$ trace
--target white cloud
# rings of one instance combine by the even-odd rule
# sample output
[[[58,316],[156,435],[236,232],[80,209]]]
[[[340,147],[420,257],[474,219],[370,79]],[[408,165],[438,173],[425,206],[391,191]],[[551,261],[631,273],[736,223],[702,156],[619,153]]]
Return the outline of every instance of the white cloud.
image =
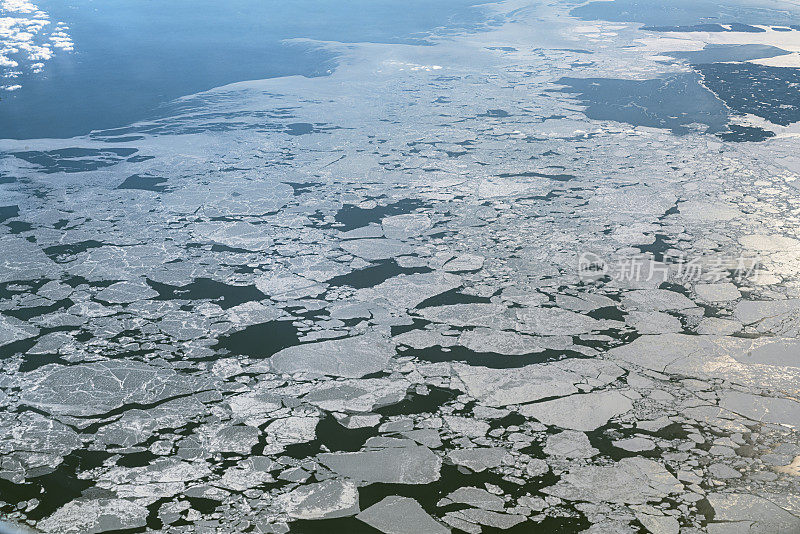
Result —
[[[16,78],[22,73],[19,69],[27,70],[33,73],[43,72],[47,61],[51,60],[57,51],[68,52],[74,50],[74,45],[67,31],[69,26],[60,22],[52,26],[48,14],[41,10],[31,0],[0,0],[0,76],[7,78]],[[19,88],[18,84],[11,86],[1,86],[5,90],[15,90]]]

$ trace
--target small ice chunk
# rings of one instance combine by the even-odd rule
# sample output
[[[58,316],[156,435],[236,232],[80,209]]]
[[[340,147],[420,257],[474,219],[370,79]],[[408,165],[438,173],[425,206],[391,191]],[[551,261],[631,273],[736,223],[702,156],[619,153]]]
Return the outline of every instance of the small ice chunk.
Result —
[[[566,430],[556,434],[550,435],[543,450],[547,455],[559,456],[567,458],[589,458],[598,454],[600,450],[592,447],[586,434],[580,431]]]
[[[616,440],[612,442],[614,446],[630,452],[639,452],[653,450],[656,446],[652,440],[641,437],[633,437],[624,439]]]
[[[729,282],[723,282],[725,283],[705,284],[697,284],[694,288],[697,294],[704,300],[712,302],[724,302],[736,300],[741,297],[741,293],[735,285]]]
[[[386,217],[381,222],[384,235],[388,238],[393,239],[405,239],[409,237],[420,235],[432,227],[432,222],[429,216],[424,214],[403,214]]]
[[[503,448],[483,448],[459,449],[449,452],[447,456],[450,461],[457,465],[463,466],[474,472],[479,472],[498,467],[512,458],[509,452]]]
[[[488,492],[484,489],[473,487],[463,487],[456,490],[440,501],[439,506],[444,506],[453,503],[463,504],[487,510],[499,511],[503,511],[505,506],[505,502],[503,498]]]

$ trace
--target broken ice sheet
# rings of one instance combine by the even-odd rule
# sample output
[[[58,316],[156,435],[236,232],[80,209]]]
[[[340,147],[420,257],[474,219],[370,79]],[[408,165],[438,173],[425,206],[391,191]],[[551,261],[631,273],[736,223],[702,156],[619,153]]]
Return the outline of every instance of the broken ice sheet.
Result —
[[[52,515],[39,523],[39,528],[45,532],[61,532],[95,534],[110,531],[116,531],[144,527],[146,523],[148,512],[146,508],[140,504],[124,499],[99,499],[95,500],[77,500],[69,502],[60,508]]]
[[[120,497],[137,500],[142,503],[151,504],[159,499],[176,495],[184,491],[189,483],[207,477],[211,472],[210,467],[204,462],[189,462],[166,458],[159,458],[147,466],[130,468],[120,467],[114,467],[102,473],[97,479],[97,487],[112,490]]]
[[[20,484],[27,478],[38,476],[51,472],[62,463],[64,457],[82,446],[79,436],[72,428],[32,412],[15,415],[8,413],[0,414],[2,436],[0,440],[0,477]]]
[[[0,317],[0,346],[35,337],[37,333],[37,329],[25,325],[20,323],[14,323],[4,318]]]
[[[608,502],[632,504],[640,504],[650,501],[658,501],[682,490],[684,486],[661,465],[652,460],[637,457],[623,459],[615,465],[606,467],[590,466],[571,470],[554,486],[544,489],[544,492],[568,500],[583,500],[593,502]]]
[[[171,428],[181,428],[193,420],[199,419],[205,411],[205,406],[194,396],[169,400],[148,409],[133,409],[125,411],[119,418],[105,425],[101,426],[93,436],[95,443],[92,447],[102,450],[112,447],[128,448],[144,442],[150,439],[157,430]]]
[[[494,369],[454,363],[453,368],[456,374],[463,382],[468,392],[488,406],[496,407],[517,404],[532,406],[527,404],[539,400],[554,397],[563,397],[580,391],[577,386],[583,383],[599,386],[611,382],[623,374],[623,370],[612,363],[600,360],[563,360],[565,361],[531,365],[516,369]]]
[[[572,95],[551,90],[561,77],[659,79],[691,66],[658,59],[665,36],[630,24],[577,20],[565,6],[496,6],[496,25],[453,30],[427,44],[313,42],[340,61],[328,76],[276,78],[240,83],[189,96],[143,123],[68,140],[2,140],[3,152],[50,158],[58,165],[33,165],[16,156],[0,157],[0,188],[8,200],[0,209],[0,402],[3,426],[0,465],[4,489],[0,514],[48,531],[158,528],[171,534],[200,530],[273,532],[358,529],[486,532],[498,529],[579,532],[721,532],[741,527],[794,529],[798,506],[786,495],[795,478],[799,301],[794,140],[790,132],[762,141],[736,144],[689,128],[685,134],[588,117]],[[641,257],[644,272],[667,267],[670,279],[581,278],[576,259],[585,250],[618,264]],[[708,258],[727,255],[721,279],[681,280],[673,257]],[[739,253],[759,256],[760,276],[739,278],[730,269]],[[159,192],[115,188],[128,176],[153,177]],[[752,38],[755,32],[685,32],[693,39]],[[87,489],[67,495],[53,489],[57,480],[77,481]],[[669,85],[661,96],[673,106]]]
[[[274,453],[279,452],[289,445],[303,443],[311,441],[316,438],[316,429],[319,422],[319,418],[311,416],[307,417],[301,416],[293,416],[283,419],[277,419],[267,425],[264,431],[267,437],[267,443],[264,450],[268,453]]]
[[[40,369],[28,383],[22,397],[23,403],[55,415],[88,416],[98,416],[128,404],[152,405],[169,398],[195,393],[210,385],[209,381],[179,375],[174,370],[131,361],[108,361],[69,366],[48,366]]]

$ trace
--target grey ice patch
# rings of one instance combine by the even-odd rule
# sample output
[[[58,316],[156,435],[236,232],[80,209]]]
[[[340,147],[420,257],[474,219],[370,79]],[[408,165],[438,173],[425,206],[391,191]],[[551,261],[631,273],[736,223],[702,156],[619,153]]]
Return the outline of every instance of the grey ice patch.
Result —
[[[417,236],[425,232],[431,228],[433,224],[429,216],[424,214],[403,214],[386,217],[381,222],[384,235],[388,238],[393,239],[406,239],[413,236]]]
[[[258,442],[260,431],[254,427],[243,425],[232,425],[230,426],[208,427],[209,433],[206,445],[209,452],[216,453],[233,453],[243,455],[249,454]]]
[[[614,446],[630,452],[639,452],[653,450],[656,446],[652,440],[642,437],[632,437],[630,438],[615,440],[612,443]]]
[[[228,490],[241,492],[252,488],[256,488],[268,483],[274,482],[274,478],[267,472],[261,469],[257,469],[251,464],[244,463],[246,465],[238,465],[227,468],[220,479],[214,484]]]
[[[585,433],[578,431],[566,430],[556,434],[548,436],[543,452],[549,455],[558,456],[568,458],[589,458],[599,454],[599,450],[591,446],[588,438]]]
[[[0,477],[15,483],[21,483],[30,476],[39,476],[50,472],[63,462],[62,458],[81,446],[81,441],[77,433],[69,427],[33,412],[24,412],[20,414],[12,414],[8,412],[0,412]]]
[[[711,493],[707,498],[715,513],[713,520],[708,527],[711,534],[754,534],[764,532],[797,532],[800,528],[800,518],[790,513],[767,499],[752,494],[730,493]]]
[[[694,288],[700,298],[707,301],[714,302],[726,302],[736,300],[741,297],[741,293],[735,285],[729,282],[722,282],[724,283],[708,284],[697,284]]]
[[[535,401],[542,398],[567,395],[578,392],[575,381],[580,381],[581,377],[563,370],[554,365],[533,365],[515,369],[496,369],[458,364],[453,364],[453,370],[464,384],[467,392],[488,406],[498,407]]]
[[[299,487],[288,493],[279,496],[276,500],[279,506],[292,518],[306,520],[316,520],[352,516],[360,511],[358,489],[353,482],[330,479],[322,482]]]
[[[612,349],[607,354],[610,359],[622,360],[654,371],[701,379],[720,378],[750,386],[773,388],[794,393],[800,391],[800,370],[789,348],[797,344],[795,340],[764,338],[752,340],[727,336],[668,334],[642,336],[627,345]]]
[[[771,333],[777,335],[785,335],[791,337],[796,337],[800,331],[798,326],[800,322],[800,299],[788,299],[772,301],[740,301],[734,309],[735,318],[745,325],[752,327],[761,333]]]
[[[682,294],[674,291],[659,289],[644,289],[626,292],[622,296],[622,302],[628,308],[633,309],[666,311],[680,311],[695,308],[696,304]]]
[[[167,400],[155,406],[144,410],[135,408],[125,411],[120,418],[101,427],[94,435],[95,442],[92,446],[104,451],[109,445],[121,447],[131,447],[146,441],[154,435],[158,430],[166,428],[181,428],[189,422],[202,416],[206,411],[205,405],[200,402],[196,396]]]
[[[492,528],[503,530],[509,529],[527,520],[526,516],[515,514],[508,514],[474,508],[469,508],[453,512],[454,516],[474,524],[486,526]]]
[[[577,467],[564,474],[556,485],[543,489],[545,493],[569,500],[626,504],[643,504],[647,502],[657,502],[672,494],[675,494],[683,490],[683,485],[659,463],[642,457],[625,458],[613,466],[593,466]]]
[[[383,260],[399,257],[397,256],[412,254],[414,250],[413,247],[397,240],[381,238],[367,238],[347,241],[340,244],[341,248],[353,255],[369,261]]]
[[[264,431],[267,439],[267,444],[265,448],[265,453],[274,453],[282,451],[288,445],[310,442],[316,438],[316,428],[319,422],[319,418],[315,416],[291,416],[287,418],[278,419],[270,423]]]
[[[631,410],[633,406],[629,399],[616,390],[571,395],[567,397],[526,405],[520,408],[519,412],[526,416],[535,418],[545,424],[573,430],[590,431],[605,425],[611,418],[624,414]]]
[[[47,277],[47,275],[56,264],[46,255],[39,246],[26,240],[7,235],[0,235],[0,248],[3,252],[3,256],[0,260],[0,283],[12,281],[34,280]]]
[[[482,326],[497,329],[509,329],[515,327],[515,321],[507,313],[509,308],[497,304],[472,303],[468,304],[457,304],[422,308],[418,314],[430,322],[442,323],[452,327]]]
[[[648,531],[654,534],[679,534],[680,526],[679,522],[675,517],[668,515],[659,515],[652,513],[645,513],[640,511],[636,511],[635,514],[636,517]]]
[[[787,398],[778,398],[754,395],[737,391],[727,391],[720,396],[720,407],[753,420],[785,425],[795,428],[800,428],[800,403]]]
[[[395,353],[395,346],[385,338],[376,334],[363,335],[293,346],[279,351],[270,358],[270,363],[275,372],[291,374],[298,372],[305,372],[323,375],[356,378],[382,371]]]
[[[374,287],[359,290],[356,294],[357,299],[364,302],[375,301],[379,303],[386,302],[393,308],[410,309],[415,307],[427,299],[457,288],[462,285],[461,277],[453,274],[433,272],[399,276],[391,278]]]
[[[272,273],[258,278],[255,283],[257,289],[274,300],[278,301],[282,301],[318,295],[324,291],[325,286],[313,280],[291,273],[286,273],[280,274]]]
[[[194,393],[208,387],[207,383],[187,375],[180,375],[173,370],[134,361],[115,360],[68,366],[49,366],[42,369],[34,383],[27,386],[21,398],[23,403],[53,414],[80,416],[94,416],[103,414],[127,404],[152,404],[172,397]]]
[[[64,533],[95,534],[110,531],[131,529],[144,527],[149,513],[145,507],[134,502],[122,499],[98,499],[96,500],[77,500],[67,503],[47,518],[40,521],[37,525],[39,529],[45,532]]]
[[[678,207],[681,217],[692,223],[697,224],[705,222],[728,221],[744,215],[732,204],[721,201],[710,202],[706,201],[686,201],[679,203]]]
[[[450,530],[437,522],[426,512],[418,502],[411,498],[399,496],[389,496],[359,513],[356,518],[386,534],[448,534]]]
[[[502,355],[524,355],[545,350],[535,337],[508,331],[499,331],[489,328],[477,328],[464,332],[458,339],[458,344],[472,351],[480,353],[494,353]]]
[[[159,293],[142,281],[123,281],[111,285],[100,291],[96,296],[97,300],[113,304],[125,304],[138,301],[145,300],[158,296]]]
[[[482,509],[496,511],[503,511],[505,507],[505,502],[502,497],[493,494],[484,489],[473,487],[463,487],[456,490],[439,501],[438,506],[442,507],[454,503],[463,504]]]
[[[462,449],[452,450],[447,454],[447,458],[454,464],[465,467],[474,472],[480,472],[498,467],[505,463],[512,462],[512,457],[507,449],[496,447],[480,447],[478,448]]]
[[[362,379],[358,380],[336,381],[321,385],[306,395],[303,400],[308,403],[330,412],[370,412],[380,407],[397,403],[404,399],[411,384],[405,380],[391,379]]]
[[[632,311],[626,318],[626,322],[636,329],[639,333],[644,335],[649,334],[674,333],[680,332],[683,328],[679,319],[666,313],[655,311]]]
[[[764,340],[766,343],[755,346],[744,357],[733,354],[734,359],[743,363],[760,364],[784,367],[800,368],[800,340],[796,339],[779,339],[777,340]]]
[[[116,466],[100,474],[97,478],[97,487],[114,491],[118,497],[135,499],[144,504],[150,504],[161,498],[167,498],[180,494],[186,490],[187,484],[209,476],[211,472],[210,467],[204,462],[187,462],[172,458],[160,458],[145,466],[128,468]]]
[[[581,360],[573,359],[563,361],[531,365],[515,369],[497,369],[459,364],[453,364],[453,370],[458,378],[462,381],[468,393],[486,405],[496,407],[527,403],[550,397],[561,397],[578,392],[577,384],[585,383],[590,380],[597,386],[612,382],[624,373],[616,364],[600,360]]]
[[[712,317],[706,317],[701,320],[697,327],[697,333],[703,335],[730,335],[739,332],[744,327],[741,323],[737,321]]]
[[[474,271],[480,270],[483,266],[485,261],[484,257],[472,254],[462,254],[446,262],[442,268],[444,271],[453,273]]]
[[[20,321],[13,319],[9,319],[0,314],[0,347],[6,345],[19,341],[31,338],[37,335],[38,329],[27,325]]]
[[[559,308],[550,308],[535,307],[518,310],[517,317],[523,323],[519,328],[521,332],[555,336],[562,335],[576,335],[609,328],[606,322],[597,320],[588,316]]]
[[[452,335],[445,335],[441,332],[430,330],[412,330],[393,337],[393,340],[398,343],[418,350],[437,346],[446,347],[450,347],[458,344],[459,338]]]
[[[412,445],[407,447],[393,447],[384,449],[349,453],[323,453],[318,456],[320,463],[337,473],[353,480],[372,483],[376,482],[406,484],[428,484],[439,479],[442,460],[425,446]]]

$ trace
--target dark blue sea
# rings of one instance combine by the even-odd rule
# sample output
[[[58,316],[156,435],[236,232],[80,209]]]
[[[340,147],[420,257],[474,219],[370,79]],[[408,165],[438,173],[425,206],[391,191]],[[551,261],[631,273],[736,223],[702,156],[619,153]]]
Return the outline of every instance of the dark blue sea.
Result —
[[[311,45],[285,44],[284,39],[303,38],[326,41],[426,44],[432,31],[446,25],[449,30],[476,24],[484,18],[476,0],[409,0],[402,2],[383,0],[174,0],[44,0],[36,3],[54,21],[66,22],[75,48],[72,52],[58,51],[39,74],[25,70],[16,81],[22,88],[2,95],[0,102],[0,138],[70,137],[85,134],[92,130],[115,127],[148,117],[162,104],[185,95],[239,81],[292,75],[323,76],[335,69],[336,57]]]

